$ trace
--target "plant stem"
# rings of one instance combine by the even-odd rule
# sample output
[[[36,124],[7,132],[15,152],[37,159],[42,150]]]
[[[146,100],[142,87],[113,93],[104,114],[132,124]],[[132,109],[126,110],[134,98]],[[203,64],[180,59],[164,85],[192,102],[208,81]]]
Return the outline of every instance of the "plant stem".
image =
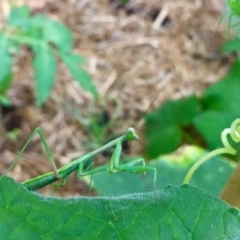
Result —
[[[232,152],[231,152],[226,148],[219,148],[221,149],[217,149],[206,154],[195,163],[190,169],[184,179],[183,184],[188,184],[193,174],[198,168],[199,167],[208,160],[213,157],[221,154],[232,154]]]

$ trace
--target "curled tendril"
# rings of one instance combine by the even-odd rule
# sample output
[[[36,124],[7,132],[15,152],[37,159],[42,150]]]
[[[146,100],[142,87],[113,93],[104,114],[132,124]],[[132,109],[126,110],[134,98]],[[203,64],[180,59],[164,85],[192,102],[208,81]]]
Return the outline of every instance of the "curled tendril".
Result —
[[[224,146],[224,148],[217,149],[210,152],[205,155],[196,162],[190,169],[186,175],[183,182],[185,184],[189,183],[190,180],[195,171],[204,163],[211,158],[218,155],[223,154],[228,154],[235,155],[237,152],[237,150],[232,147],[228,140],[228,134],[234,142],[239,143],[240,141],[240,117],[232,122],[231,127],[226,129],[222,131],[221,135],[221,139]]]

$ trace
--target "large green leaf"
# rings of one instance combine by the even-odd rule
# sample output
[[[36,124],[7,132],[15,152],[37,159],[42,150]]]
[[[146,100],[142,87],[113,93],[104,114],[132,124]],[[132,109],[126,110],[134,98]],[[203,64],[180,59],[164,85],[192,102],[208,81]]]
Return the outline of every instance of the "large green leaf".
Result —
[[[62,52],[59,52],[59,54],[61,58],[64,62],[70,71],[76,81],[82,86],[84,90],[88,91],[94,95],[96,97],[98,96],[97,91],[94,84],[93,84],[91,76],[85,71],[81,68],[80,69],[80,65],[84,63],[84,59],[80,56],[75,54]]]
[[[70,198],[66,199],[54,198],[48,198],[30,192],[23,187],[6,176],[0,178],[0,225],[1,239],[49,239],[79,239],[83,240],[102,239],[108,240],[119,239],[143,240],[156,239],[170,240],[191,239],[237,239],[240,235],[240,212],[219,199],[207,194],[196,188],[186,185],[179,187],[168,186],[161,191],[156,191],[155,193],[126,195],[118,198],[99,197],[97,198]]]
[[[56,62],[53,55],[50,50],[47,50],[39,47],[39,48],[35,47],[34,49],[35,51],[35,55],[33,63],[33,65],[35,72],[36,85],[37,105],[41,107],[48,97],[54,84],[55,77],[56,71]]]

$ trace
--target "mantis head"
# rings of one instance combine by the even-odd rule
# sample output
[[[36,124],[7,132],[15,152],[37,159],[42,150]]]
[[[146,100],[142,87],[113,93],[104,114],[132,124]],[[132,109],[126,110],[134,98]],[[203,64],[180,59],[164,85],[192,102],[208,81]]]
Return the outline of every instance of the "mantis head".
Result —
[[[139,138],[136,133],[134,128],[128,128],[127,132],[125,136],[126,136],[126,140],[138,140]]]

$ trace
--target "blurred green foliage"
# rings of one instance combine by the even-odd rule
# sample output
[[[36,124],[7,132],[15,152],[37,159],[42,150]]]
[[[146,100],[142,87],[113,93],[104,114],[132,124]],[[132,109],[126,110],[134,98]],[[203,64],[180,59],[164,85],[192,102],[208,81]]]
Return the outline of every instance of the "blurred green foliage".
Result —
[[[7,97],[7,93],[11,86],[12,78],[13,78],[12,69],[14,63],[13,56],[18,54],[22,46],[27,46],[33,51],[33,66],[35,74],[36,88],[36,99],[37,105],[41,107],[45,102],[49,96],[54,84],[57,67],[57,63],[56,58],[60,57],[71,73],[73,77],[83,88],[83,89],[92,93],[94,97],[98,96],[96,89],[89,74],[84,70],[81,67],[85,62],[84,58],[72,52],[73,42],[72,33],[68,27],[58,22],[52,20],[46,16],[41,14],[32,17],[28,6],[23,6],[21,7],[13,7],[7,21],[3,31],[0,32],[0,57],[1,61],[0,66],[0,104],[9,105],[10,101]]]
[[[150,113],[145,116],[146,124],[145,137],[146,145],[147,143],[146,155],[151,158],[155,158],[160,155],[172,152],[182,145],[183,143],[187,143],[202,146],[210,150],[212,150],[222,145],[220,137],[222,131],[231,125],[231,122],[240,116],[240,59],[237,58],[229,73],[223,78],[203,91],[202,95],[200,97],[192,96],[184,99],[174,100],[168,100],[156,110]],[[233,46],[229,42],[222,48],[227,49],[233,49]]]

